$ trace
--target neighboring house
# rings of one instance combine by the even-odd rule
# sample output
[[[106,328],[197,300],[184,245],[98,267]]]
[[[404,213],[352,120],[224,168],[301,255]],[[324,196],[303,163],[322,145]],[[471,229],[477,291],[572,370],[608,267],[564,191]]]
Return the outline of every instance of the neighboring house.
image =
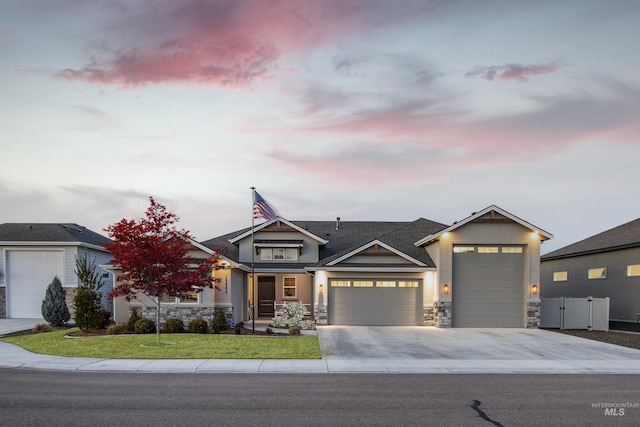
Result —
[[[41,307],[47,286],[51,283],[55,276],[59,278],[66,291],[68,308],[72,312],[72,300],[80,281],[74,272],[76,259],[84,256],[94,261],[102,277],[103,304],[107,310],[111,310],[111,302],[106,297],[113,285],[113,276],[108,272],[100,269],[99,264],[106,264],[111,258],[111,254],[103,247],[112,240],[76,224],[40,223],[0,223],[0,318],[42,318]]]
[[[637,321],[640,310],[640,218],[549,253],[541,257],[542,278],[541,297],[610,297],[610,320]]]
[[[282,304],[295,301],[305,304],[318,324],[359,325],[426,325],[466,327],[537,327],[539,318],[540,243],[553,235],[495,206],[491,206],[449,226],[421,218],[410,222],[293,221],[282,218],[257,225],[253,231],[247,228],[199,243],[192,241],[192,257],[205,258],[224,248],[222,259],[230,268],[215,273],[221,280],[218,290],[208,289],[185,300],[168,301],[162,305],[161,318],[178,317],[184,320],[199,317],[210,320],[217,309],[225,310],[229,319],[237,322],[251,320],[253,303],[256,317],[270,320]],[[114,302],[116,322],[125,322],[133,306],[142,306],[146,316],[153,318],[153,304],[140,300],[127,301],[120,297]],[[256,285],[252,288],[252,276]]]

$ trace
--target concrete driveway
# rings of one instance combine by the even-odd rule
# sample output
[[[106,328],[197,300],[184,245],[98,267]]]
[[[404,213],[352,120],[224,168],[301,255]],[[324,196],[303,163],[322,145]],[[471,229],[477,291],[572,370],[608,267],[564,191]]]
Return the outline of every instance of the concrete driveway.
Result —
[[[37,319],[0,319],[0,336],[6,335],[12,333],[31,329],[39,323],[44,322],[43,318]]]
[[[611,361],[640,360],[640,350],[632,349],[539,329],[490,329],[414,327],[318,326],[318,335],[323,358],[328,360],[355,359],[377,359],[428,360],[435,359],[458,360],[516,360],[523,361],[528,360],[563,361],[592,360]]]

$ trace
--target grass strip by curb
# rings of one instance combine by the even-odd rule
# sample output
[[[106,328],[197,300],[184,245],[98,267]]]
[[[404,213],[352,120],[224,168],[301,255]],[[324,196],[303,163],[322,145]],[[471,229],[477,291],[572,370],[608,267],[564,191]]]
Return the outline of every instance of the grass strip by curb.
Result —
[[[161,340],[176,343],[171,346],[140,346],[155,340],[155,335],[118,335],[69,339],[64,336],[78,329],[0,338],[1,341],[16,345],[35,353],[69,357],[79,357],[121,359],[322,359],[317,336],[277,337],[238,335],[192,334],[161,334]]]

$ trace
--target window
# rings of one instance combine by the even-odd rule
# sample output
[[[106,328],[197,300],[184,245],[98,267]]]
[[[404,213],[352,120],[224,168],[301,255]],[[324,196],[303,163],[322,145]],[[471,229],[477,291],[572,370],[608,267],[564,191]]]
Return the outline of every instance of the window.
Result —
[[[396,286],[396,282],[394,281],[377,281],[376,283],[376,287],[394,287]]]
[[[566,271],[559,271],[553,273],[553,281],[556,282],[563,281],[567,281],[568,279],[568,272]]]
[[[263,260],[272,260],[273,258],[273,250],[271,249],[262,248],[261,250],[260,248],[260,259]]]
[[[640,276],[640,264],[635,264],[637,265],[628,265],[627,268],[627,275],[628,277],[635,276]]]
[[[519,254],[523,253],[523,248],[521,247],[502,247],[502,253],[515,254]]]
[[[330,286],[333,287],[349,287],[350,285],[350,281],[340,280],[334,280],[330,281]]]
[[[285,258],[285,250],[281,248],[275,248],[277,249],[273,249],[273,260],[284,260]]]
[[[296,298],[297,294],[296,278],[294,277],[284,277],[283,282],[283,297],[286,298]]]
[[[298,249],[294,248],[289,248],[287,249],[286,250],[286,260],[297,260],[298,258]]]
[[[279,261],[286,260],[298,260],[298,248],[260,248],[260,259],[266,261],[275,260]]]
[[[597,268],[589,269],[588,272],[588,279],[595,279],[606,278],[606,269],[607,268],[603,267],[601,268]]]
[[[353,281],[353,287],[373,287],[373,281]]]
[[[478,253],[497,253],[499,252],[499,248],[497,247],[478,247]]]
[[[195,291],[184,292],[180,297],[176,297],[164,295],[160,298],[162,304],[198,304],[200,301],[200,293],[194,290]]]
[[[398,287],[405,288],[417,288],[418,286],[418,282],[416,281],[399,281],[398,283]]]
[[[473,253],[475,250],[475,248],[473,247],[459,246],[454,246],[453,251],[455,253]]]

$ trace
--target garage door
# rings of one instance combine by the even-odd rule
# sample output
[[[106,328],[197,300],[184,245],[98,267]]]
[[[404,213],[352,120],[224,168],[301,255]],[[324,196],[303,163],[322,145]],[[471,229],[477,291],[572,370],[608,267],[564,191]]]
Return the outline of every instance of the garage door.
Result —
[[[7,318],[42,318],[41,306],[47,287],[56,275],[63,280],[63,251],[22,251],[12,250],[7,252],[6,264],[7,278]]]
[[[453,307],[453,327],[524,327],[524,252],[522,247],[494,246],[470,246],[454,246],[453,263],[453,283],[452,287]]]
[[[422,289],[422,282],[417,280],[386,280],[380,281],[368,279],[356,280],[329,280],[328,311],[329,324],[346,325],[393,326],[419,325],[423,324]]]

